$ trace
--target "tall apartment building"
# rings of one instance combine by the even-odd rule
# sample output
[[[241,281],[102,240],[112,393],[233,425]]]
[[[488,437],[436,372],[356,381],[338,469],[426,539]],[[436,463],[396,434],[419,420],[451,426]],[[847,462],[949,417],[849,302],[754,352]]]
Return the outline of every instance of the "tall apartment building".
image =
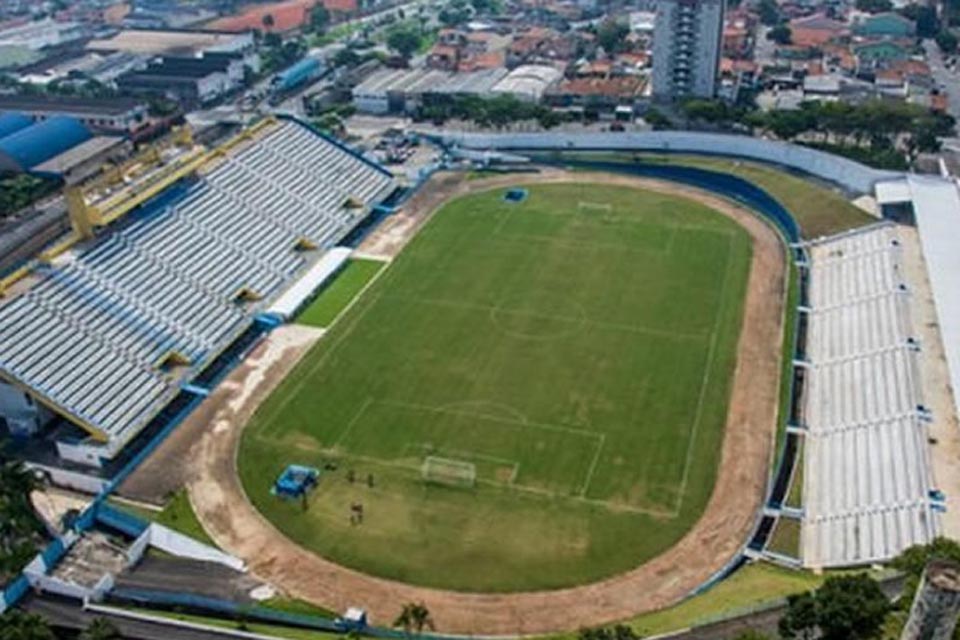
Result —
[[[672,100],[685,97],[711,97],[715,95],[721,50],[725,0],[658,0],[653,52],[653,92],[655,99]]]

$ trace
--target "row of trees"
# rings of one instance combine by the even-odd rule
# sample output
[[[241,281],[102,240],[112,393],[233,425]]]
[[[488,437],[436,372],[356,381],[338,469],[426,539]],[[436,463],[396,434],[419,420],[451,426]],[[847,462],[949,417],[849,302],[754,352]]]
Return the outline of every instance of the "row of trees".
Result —
[[[564,116],[543,105],[523,101],[511,95],[506,94],[488,98],[470,96],[455,98],[449,101],[431,103],[421,108],[418,117],[423,120],[430,120],[439,125],[447,120],[454,119],[474,122],[480,126],[502,128],[512,123],[535,120],[545,129],[553,128],[564,121]]]
[[[861,154],[861,159],[868,161],[882,152],[892,152],[892,157],[905,156],[912,161],[920,152],[937,152],[940,148],[939,138],[953,135],[955,122],[951,116],[929,110],[919,105],[881,100],[872,100],[856,105],[843,102],[805,102],[796,110],[755,111],[741,106],[731,106],[721,101],[703,100],[691,100],[683,105],[683,112],[689,120],[724,127],[738,127],[756,133],[772,135],[780,139],[829,146],[830,150],[851,155]]]
[[[29,496],[38,486],[38,481],[34,474],[25,468],[22,463],[9,455],[5,447],[0,443],[0,585],[19,571],[35,555],[45,539],[44,530],[32,507]]]
[[[6,217],[55,192],[58,184],[55,180],[45,179],[25,174],[19,174],[12,176],[0,178],[0,218]]]
[[[0,640],[57,640],[57,636],[47,622],[41,616],[16,610],[11,610],[0,617]],[[121,640],[122,636],[116,627],[109,620],[102,618],[95,618],[79,635],[79,640]]]

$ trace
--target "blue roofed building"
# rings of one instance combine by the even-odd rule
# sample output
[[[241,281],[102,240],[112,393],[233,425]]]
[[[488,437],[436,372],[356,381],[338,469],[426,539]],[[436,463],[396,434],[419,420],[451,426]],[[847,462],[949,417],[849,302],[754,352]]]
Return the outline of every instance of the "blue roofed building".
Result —
[[[25,114],[14,112],[0,114],[0,139],[26,128],[33,124],[34,120]]]
[[[0,171],[15,172],[26,172],[48,160],[90,139],[92,135],[88,128],[74,118],[63,116],[55,116],[16,131],[0,139]]]

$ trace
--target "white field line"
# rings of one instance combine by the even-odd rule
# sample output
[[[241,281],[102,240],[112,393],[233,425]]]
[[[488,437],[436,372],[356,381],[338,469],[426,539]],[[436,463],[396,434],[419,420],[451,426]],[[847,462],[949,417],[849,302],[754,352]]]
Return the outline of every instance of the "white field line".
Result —
[[[691,430],[685,459],[684,468],[674,514],[678,517],[682,507],[688,481],[692,455],[702,416],[705,398],[716,349],[716,345],[719,332],[720,323],[725,307],[726,291],[730,277],[732,261],[732,235],[728,241],[727,261],[719,296],[720,303],[715,320],[708,351],[706,364],[696,407],[694,420]]]

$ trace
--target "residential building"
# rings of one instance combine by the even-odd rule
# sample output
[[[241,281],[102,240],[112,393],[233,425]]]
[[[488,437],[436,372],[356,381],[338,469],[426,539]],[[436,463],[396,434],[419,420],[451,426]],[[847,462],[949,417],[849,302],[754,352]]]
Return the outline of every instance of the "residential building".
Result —
[[[671,100],[691,96],[708,98],[715,96],[722,41],[723,20],[725,0],[661,0],[658,6],[653,51],[653,92],[656,99]]]
[[[911,20],[895,12],[886,12],[864,16],[854,24],[854,33],[867,38],[908,38],[916,35],[916,24]]]

